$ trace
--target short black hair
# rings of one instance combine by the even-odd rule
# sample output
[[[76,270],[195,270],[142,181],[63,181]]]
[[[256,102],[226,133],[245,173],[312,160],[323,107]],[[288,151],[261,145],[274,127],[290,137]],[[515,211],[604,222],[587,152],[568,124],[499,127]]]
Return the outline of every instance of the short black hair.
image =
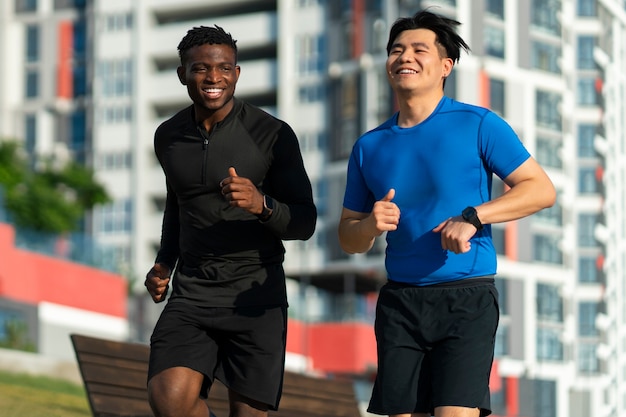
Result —
[[[180,42],[177,48],[181,62],[181,64],[184,64],[185,56],[188,50],[194,47],[206,44],[210,44],[227,45],[231,47],[235,53],[235,61],[237,61],[237,41],[233,39],[230,33],[225,32],[223,28],[217,25],[213,27],[201,26],[191,28]]]
[[[396,38],[403,32],[407,30],[422,29],[427,29],[433,31],[436,36],[436,43],[438,44],[440,52],[445,52],[445,57],[452,59],[454,63],[459,62],[461,49],[470,52],[469,47],[456,31],[456,27],[460,25],[460,22],[431,12],[427,10],[421,10],[410,17],[406,17],[397,19],[392,26],[390,32],[387,47],[388,56]]]

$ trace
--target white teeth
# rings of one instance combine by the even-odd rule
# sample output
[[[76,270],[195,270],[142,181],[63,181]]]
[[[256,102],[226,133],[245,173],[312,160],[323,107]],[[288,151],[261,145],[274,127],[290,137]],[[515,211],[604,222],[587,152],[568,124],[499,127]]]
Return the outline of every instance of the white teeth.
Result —
[[[209,93],[217,93],[221,92],[221,89],[213,88],[209,88],[211,89],[203,89],[204,92]]]
[[[398,72],[400,74],[412,74],[417,73],[416,71],[408,69],[403,69]]]

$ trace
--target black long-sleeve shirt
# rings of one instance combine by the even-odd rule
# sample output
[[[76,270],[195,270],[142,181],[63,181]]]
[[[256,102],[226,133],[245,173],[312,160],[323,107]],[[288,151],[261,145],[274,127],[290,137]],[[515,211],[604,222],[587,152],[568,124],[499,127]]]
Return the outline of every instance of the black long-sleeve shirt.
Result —
[[[155,134],[155,151],[166,177],[167,193],[160,247],[156,260],[173,268],[177,264],[170,301],[179,301],[206,306],[229,307],[259,305],[286,305],[285,277],[282,266],[285,251],[282,240],[309,239],[314,232],[317,215],[312,196],[311,184],[304,167],[296,136],[288,124],[241,100],[234,99],[234,107],[225,119],[214,126],[210,134],[195,122],[193,105],[181,111],[159,126]],[[256,216],[238,207],[231,207],[221,193],[220,181],[228,176],[228,168],[233,166],[239,176],[248,178],[265,194],[274,200],[273,214],[268,222],[260,222]]]

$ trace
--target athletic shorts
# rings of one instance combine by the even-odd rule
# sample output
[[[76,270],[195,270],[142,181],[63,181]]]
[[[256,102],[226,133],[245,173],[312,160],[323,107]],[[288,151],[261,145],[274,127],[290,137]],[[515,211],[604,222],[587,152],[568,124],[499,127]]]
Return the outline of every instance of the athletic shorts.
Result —
[[[164,309],[152,333],[148,379],[166,369],[173,367],[187,367],[204,374],[204,382],[199,396],[205,398],[215,377],[228,388],[244,396],[266,404],[273,410],[277,409],[282,391],[285,356],[287,321],[287,307],[247,307],[243,308],[201,307],[178,302],[169,302]]]
[[[368,409],[371,413],[386,415],[408,413],[434,413],[434,408],[442,406],[457,406],[481,409],[481,417],[491,414],[490,405],[489,379],[493,357],[495,337],[499,318],[498,295],[492,277],[458,281],[454,285],[414,286],[389,281],[381,289],[377,303],[375,327],[378,352],[378,371]]]

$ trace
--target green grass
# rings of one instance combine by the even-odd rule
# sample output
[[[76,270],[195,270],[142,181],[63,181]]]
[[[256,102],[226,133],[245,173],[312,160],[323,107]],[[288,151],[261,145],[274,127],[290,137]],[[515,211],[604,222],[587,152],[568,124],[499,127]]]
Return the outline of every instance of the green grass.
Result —
[[[88,401],[83,387],[66,381],[51,378],[11,373],[0,370],[0,408],[2,417],[91,417]]]

